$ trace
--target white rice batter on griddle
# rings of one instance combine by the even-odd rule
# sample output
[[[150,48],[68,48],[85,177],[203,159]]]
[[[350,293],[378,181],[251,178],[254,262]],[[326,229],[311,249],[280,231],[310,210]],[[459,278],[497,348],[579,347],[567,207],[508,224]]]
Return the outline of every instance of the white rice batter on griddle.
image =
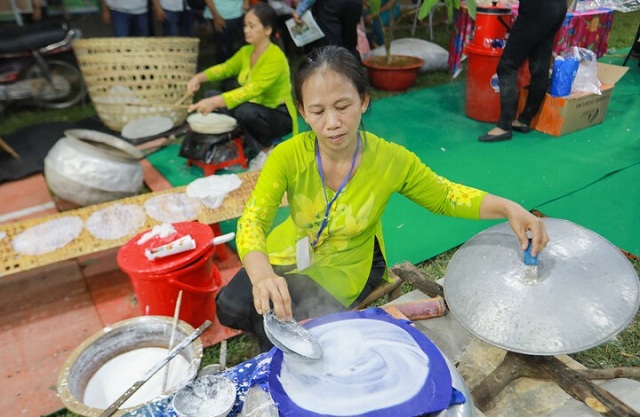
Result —
[[[326,323],[308,330],[317,337],[323,349],[323,359],[308,364],[284,354],[281,371],[278,378],[284,390],[291,400],[302,408],[316,413],[343,416],[357,415],[398,405],[410,400],[422,389],[429,372],[429,359],[414,339],[401,327],[385,321],[370,319],[354,319]]]

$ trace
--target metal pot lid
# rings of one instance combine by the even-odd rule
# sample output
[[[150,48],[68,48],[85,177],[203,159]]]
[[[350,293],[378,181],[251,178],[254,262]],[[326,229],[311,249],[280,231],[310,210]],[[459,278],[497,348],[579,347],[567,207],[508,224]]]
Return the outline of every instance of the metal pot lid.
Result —
[[[139,149],[122,139],[112,135],[98,131],[87,129],[69,129],[64,131],[65,136],[85,143],[92,146],[98,150],[109,155],[124,159],[133,160],[139,160],[144,158],[144,154]]]
[[[525,279],[527,270],[519,242],[507,223],[501,223],[478,234],[461,246],[450,261],[445,274],[444,285],[445,298],[451,311],[464,327],[479,338],[491,344],[513,352],[535,355],[553,355],[579,352],[601,344],[621,332],[634,318],[640,305],[640,294],[638,277],[632,265],[616,247],[599,235],[574,223],[559,219],[543,218],[551,240],[538,259],[538,278],[532,282]]]

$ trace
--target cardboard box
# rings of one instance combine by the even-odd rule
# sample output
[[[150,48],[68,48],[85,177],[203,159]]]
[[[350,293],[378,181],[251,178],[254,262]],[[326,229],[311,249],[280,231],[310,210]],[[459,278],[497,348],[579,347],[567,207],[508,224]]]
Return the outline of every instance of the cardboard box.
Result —
[[[578,94],[565,97],[552,97],[547,93],[542,104],[540,112],[531,122],[531,127],[538,131],[552,135],[559,136],[595,125],[604,121],[614,86],[630,68],[602,63],[597,63],[598,69],[598,77],[602,84],[601,95],[593,94]],[[520,96],[520,111],[524,106],[526,98],[526,90],[522,89]]]

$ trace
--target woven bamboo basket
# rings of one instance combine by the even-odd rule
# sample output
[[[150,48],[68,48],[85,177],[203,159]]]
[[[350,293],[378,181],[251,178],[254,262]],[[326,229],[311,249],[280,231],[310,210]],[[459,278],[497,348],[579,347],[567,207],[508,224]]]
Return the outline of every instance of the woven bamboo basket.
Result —
[[[104,124],[114,131],[120,132],[128,122],[151,117],[169,117],[173,122],[173,127],[183,123],[187,116],[187,106],[174,104],[186,93],[186,85],[196,71],[199,43],[199,38],[181,37],[121,37],[117,38],[97,38],[79,39],[73,42],[73,49],[78,61],[91,99],[98,115]]]

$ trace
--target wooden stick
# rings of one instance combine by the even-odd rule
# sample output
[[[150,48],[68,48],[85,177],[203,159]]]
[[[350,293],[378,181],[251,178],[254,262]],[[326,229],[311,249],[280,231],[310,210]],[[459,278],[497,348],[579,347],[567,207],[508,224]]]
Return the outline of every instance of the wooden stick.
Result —
[[[175,338],[175,334],[180,310],[183,291],[180,290],[177,297],[176,305],[174,311],[172,327],[168,349],[168,350],[172,350]],[[166,390],[166,386],[170,367],[171,363],[168,363],[165,369],[164,376],[163,374],[162,390],[163,394]]]
[[[540,372],[531,368],[521,359],[521,355],[511,352],[507,352],[502,362],[480,383],[475,387],[471,393],[476,407],[483,411],[491,409],[494,405],[495,398],[509,383],[521,377],[536,377]]]
[[[220,370],[222,370],[226,369],[227,353],[227,341],[228,340],[224,339],[220,342],[220,358],[219,360]]]
[[[606,417],[640,417],[639,413],[610,393],[604,389],[588,380],[578,372],[569,368],[556,357],[529,356],[521,355],[526,362],[533,366],[540,366],[544,372],[548,373],[557,385],[574,398],[584,403],[590,408]]]
[[[16,159],[21,159],[20,155],[11,147],[1,138],[0,139],[0,147],[4,149],[6,151],[13,157]]]
[[[431,297],[439,296],[444,297],[444,292],[442,286],[430,278],[422,271],[409,262],[406,261],[396,265],[391,270],[404,281],[408,282],[416,288]]]
[[[593,380],[623,378],[640,379],[640,367],[617,367],[619,368],[597,369],[590,369],[578,370],[578,373],[588,379]]]
[[[174,103],[175,106],[177,106],[179,105],[185,100],[191,96],[191,93],[187,91],[179,100]]]
[[[494,404],[495,397],[512,381],[521,377],[552,379],[557,385],[574,398],[584,403],[594,410],[607,417],[640,417],[640,413],[636,412],[607,391],[587,379],[591,376],[595,379],[604,379],[605,376],[618,377],[625,373],[632,375],[637,374],[638,368],[620,368],[609,370],[574,370],[568,367],[556,357],[548,357],[524,355],[512,352],[507,352],[506,356],[496,369],[474,388],[472,395],[476,407],[483,411],[491,409]]]

